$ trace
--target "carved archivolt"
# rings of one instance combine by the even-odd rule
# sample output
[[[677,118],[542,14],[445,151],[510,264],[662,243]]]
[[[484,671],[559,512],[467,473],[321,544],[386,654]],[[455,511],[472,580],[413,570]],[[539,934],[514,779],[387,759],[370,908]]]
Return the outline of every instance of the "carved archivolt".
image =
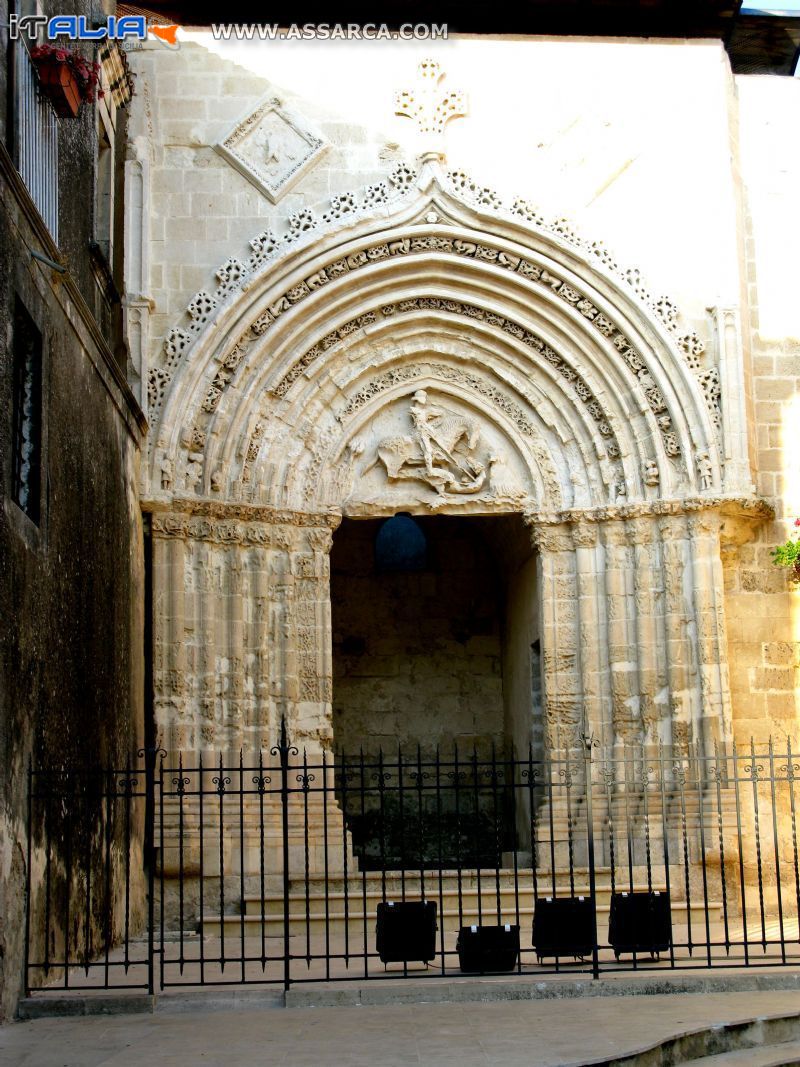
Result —
[[[526,259],[489,245],[434,235],[420,235],[377,244],[334,262],[289,290],[260,314],[224,357],[202,403],[200,417],[207,419],[217,408],[223,394],[256,338],[267,332],[280,317],[320,287],[323,275],[327,282],[383,259],[432,251],[481,260],[519,274],[546,287],[579,312],[603,336],[611,341],[621,360],[642,389],[658,425],[666,453],[671,459],[678,460],[681,450],[664,397],[654,380],[644,359],[615,324],[573,286]],[[542,354],[572,385],[574,391],[598,424],[599,432],[609,440],[608,454],[613,459],[621,454],[607,417],[585,381],[533,332],[506,317],[465,302],[433,297],[423,297],[382,306],[379,310],[362,313],[328,333],[297,360],[272,390],[277,397],[285,396],[291,385],[304,371],[338,343],[360,330],[392,315],[427,310],[435,310],[472,319],[501,330]],[[197,424],[193,431],[199,435],[204,433],[203,424]],[[252,460],[245,465],[249,472]]]
[[[607,440],[607,454],[612,459],[618,459],[621,453],[609,418],[583,378],[547,344],[535,334],[505,317],[464,302],[432,297],[405,300],[381,307],[379,315],[384,319],[400,314],[429,310],[435,310],[467,318],[497,328],[514,337],[539,354],[567,381],[597,424],[599,433]],[[503,407],[521,431],[531,437],[534,431],[520,408],[487,383],[482,376],[437,365],[434,369],[437,374],[441,371],[445,379],[461,381]],[[271,391],[282,398],[302,371],[320,357],[325,349],[315,346],[295,364]],[[362,389],[355,394],[337,418],[345,419],[379,389],[368,394]],[[368,313],[351,322],[369,318],[370,322],[378,321],[378,313]],[[341,334],[340,340],[352,333],[349,323],[336,332]],[[398,369],[389,373],[388,385],[392,384],[391,375],[401,373]]]
[[[644,359],[614,322],[601,312],[585,294],[544,267],[486,243],[430,234],[378,242],[345,257],[337,258],[285,292],[255,319],[222,360],[202,402],[202,413],[211,416],[253,341],[269,329],[279,317],[329,282],[375,262],[394,257],[433,252],[478,260],[515,273],[552,291],[611,341],[644,389],[649,405],[656,412],[668,456],[678,457],[680,450],[664,401]],[[151,421],[155,421],[172,377],[188,347],[231,293],[250,283],[253,276],[305,235],[314,238],[320,224],[333,229],[339,222],[365,218],[406,196],[416,183],[416,171],[401,163],[386,182],[377,183],[358,194],[339,194],[320,218],[307,208],[290,217],[287,234],[279,235],[267,230],[250,241],[252,253],[246,260],[228,259],[217,272],[218,287],[212,292],[200,291],[187,306],[189,325],[172,329],[165,340],[163,366],[151,368],[148,385]],[[584,240],[562,219],[545,226],[536,210],[518,198],[508,207],[498,195],[475,184],[464,174],[450,174],[453,191],[467,203],[497,211],[517,221],[522,219],[596,257],[599,263],[618,274],[673,333],[676,346],[697,373],[706,344],[694,333],[677,335],[678,314],[674,303],[664,296],[653,301],[636,268],[622,271],[601,243]],[[719,426],[719,381],[712,370],[703,372],[701,383],[715,424]],[[306,355],[311,361],[342,337],[328,335]],[[355,330],[370,323],[365,317],[339,328]]]

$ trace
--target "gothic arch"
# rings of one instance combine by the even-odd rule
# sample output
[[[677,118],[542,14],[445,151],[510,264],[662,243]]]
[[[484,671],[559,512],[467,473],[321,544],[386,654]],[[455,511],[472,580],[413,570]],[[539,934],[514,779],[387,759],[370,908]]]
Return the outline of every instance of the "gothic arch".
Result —
[[[143,494],[155,516],[155,709],[170,749],[262,745],[285,715],[295,736],[322,743],[331,733],[331,661],[328,550],[341,514],[390,514],[398,510],[525,513],[537,551],[546,735],[571,738],[587,727],[602,729],[607,740],[654,738],[677,745],[726,736],[731,725],[719,537],[733,515],[756,521],[764,511],[753,500],[734,500],[736,470],[723,464],[716,370],[697,371],[698,338],[677,336],[673,305],[659,301],[660,312],[615,276],[597,247],[574,245],[565,227],[543,228],[524,204],[505,214],[492,209],[492,197],[427,162],[416,177],[401,167],[396,198],[377,185],[357,211],[353,198],[338,197],[321,226],[307,210],[291,218],[289,240],[259,234],[248,264],[230,259],[218,273],[219,290],[198,294],[189,306],[193,327],[170,332],[164,365],[150,371],[151,450]],[[411,404],[437,406],[455,430],[460,474],[394,477],[386,455],[423,446],[410,421]]]
[[[176,489],[203,497],[296,507],[313,498],[326,505],[343,504],[297,484],[298,471],[314,467],[309,476],[320,478],[319,449],[329,464],[338,461],[348,440],[341,414],[351,397],[375,388],[370,379],[414,364],[449,346],[450,378],[439,385],[448,394],[456,384],[456,367],[485,369],[496,394],[494,406],[482,397],[481,415],[493,422],[498,404],[536,428],[529,436],[545,469],[537,475],[550,489],[533,501],[548,513],[575,506],[600,506],[658,497],[673,498],[724,487],[715,414],[673,335],[654,313],[595,260],[524,219],[501,218],[462,200],[435,165],[424,166],[413,195],[406,193],[395,206],[349,222],[347,212],[253,273],[213,307],[209,295],[199,294],[193,310],[204,320],[194,342],[173,335],[167,345],[180,348],[160,405],[153,403],[155,448],[151,452],[150,494],[158,492],[160,463],[171,464]],[[311,419],[307,455],[293,455],[291,475],[279,469],[286,442],[275,429],[284,426],[296,445],[297,432]],[[568,478],[576,453],[580,455],[578,492]],[[528,465],[531,490],[538,480],[533,461]],[[551,474],[562,468],[558,491]]]

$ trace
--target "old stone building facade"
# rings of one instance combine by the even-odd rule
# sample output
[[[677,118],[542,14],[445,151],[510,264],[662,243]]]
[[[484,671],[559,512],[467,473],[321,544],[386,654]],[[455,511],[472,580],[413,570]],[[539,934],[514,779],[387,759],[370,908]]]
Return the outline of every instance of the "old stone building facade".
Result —
[[[315,93],[328,76],[298,44],[292,68],[267,48],[239,53],[263,78],[192,42],[171,53],[143,50],[132,59],[139,77],[129,160],[128,324],[132,375],[151,426],[141,496],[153,527],[155,715],[159,736],[168,751],[256,750],[274,738],[282,716],[302,743],[493,738],[552,748],[589,728],[609,746],[644,740],[679,745],[795,730],[797,645],[790,584],[768,555],[794,518],[792,444],[798,325],[785,290],[776,215],[798,165],[787,135],[799,107],[796,80],[732,78],[722,46],[706,42],[461,41],[430,52],[384,46],[382,73],[361,53],[381,127],[363,119],[369,108],[351,97],[352,114]],[[474,613],[454,605],[445,636],[442,589],[404,585],[390,609],[368,585],[375,519],[412,515],[440,560],[466,556],[453,582],[480,600],[490,566],[498,602]],[[418,642],[398,639],[403,604],[418,626]]]
[[[126,380],[118,290],[122,283],[122,217],[116,220],[108,198],[124,153],[127,81],[111,90],[123,65],[119,51],[108,50],[100,73],[107,95],[82,107],[75,118],[57,118],[49,101],[37,94],[36,77],[25,42],[8,39],[10,5],[1,4],[0,113],[0,618],[0,1019],[12,1017],[25,980],[26,882],[31,869],[43,870],[48,854],[56,884],[65,885],[70,844],[40,817],[30,819],[28,768],[32,765],[49,767],[55,775],[90,762],[122,765],[144,742],[144,557],[138,483],[147,422]],[[33,893],[28,918],[32,945],[44,945],[46,900]],[[89,874],[97,878],[104,862],[98,857]],[[85,16],[91,5],[73,4],[71,9]],[[68,5],[43,5],[48,14]],[[95,823],[84,830],[97,833],[101,815]],[[122,182],[115,189],[121,206]]]
[[[14,500],[16,414],[5,421],[0,539],[4,634],[0,718],[6,773],[2,830],[4,1011],[12,1011],[23,980],[23,886],[31,887],[29,949],[48,960],[65,951],[62,973],[123,938],[139,937],[158,895],[162,937],[187,931],[212,941],[237,923],[244,960],[247,906],[261,910],[261,943],[280,925],[287,969],[298,916],[289,916],[289,873],[302,882],[307,953],[311,962],[310,887],[362,874],[364,965],[367,970],[367,875],[379,861],[352,828],[385,799],[365,801],[364,753],[460,751],[546,761],[592,734],[605,754],[667,751],[658,785],[645,766],[632,794],[596,769],[597,857],[614,876],[612,823],[621,806],[641,839],[629,848],[628,873],[651,873],[649,807],[656,792],[665,879],[680,835],[685,868],[674,898],[683,923],[708,862],[725,898],[725,864],[737,861],[746,947],[746,887],[758,880],[761,917],[781,878],[762,878],[757,775],[739,814],[738,779],[685,777],[690,753],[798,734],[798,591],[770,556],[799,515],[800,316],[790,250],[798,248],[800,79],[735,75],[719,41],[457,37],[439,43],[226,43],[182,30],[176,44],[150,38],[126,54],[136,87],[126,115],[106,104],[57,129],[62,158],[58,243],[21,177],[14,130],[2,128],[2,298],[8,329],[0,349],[1,395],[20,394],[15,360],[30,319],[41,335],[43,446],[36,521]],[[563,796],[537,796],[532,770],[494,846],[499,923],[501,865],[519,909],[518,867],[535,876],[544,841],[555,894],[557,867],[587,871],[594,845],[574,842],[575,811],[594,827],[566,766]],[[106,776],[103,812],[90,785],[84,872],[74,865],[71,813],[26,819],[26,761],[70,777],[89,751]],[[784,768],[783,791],[769,797],[775,861],[795,841],[794,770]],[[361,796],[343,798],[333,750],[361,758]],[[448,859],[457,876],[460,924],[462,855],[457,830]],[[349,931],[347,914],[324,918],[326,967],[330,932]],[[301,786],[289,795],[286,755],[292,744]],[[153,987],[153,941],[137,962]],[[405,878],[402,828],[394,868]]]

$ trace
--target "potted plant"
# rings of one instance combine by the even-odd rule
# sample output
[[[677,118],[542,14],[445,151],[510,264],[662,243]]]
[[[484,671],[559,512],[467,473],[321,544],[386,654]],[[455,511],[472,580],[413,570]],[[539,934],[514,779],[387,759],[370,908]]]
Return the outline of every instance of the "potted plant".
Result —
[[[99,84],[100,64],[86,59],[80,52],[43,43],[32,50],[31,58],[36,67],[41,90],[50,100],[57,114],[62,117],[76,117],[81,103],[92,103],[95,99],[104,96]]]
[[[787,567],[791,569],[790,579],[794,582],[800,582],[800,535],[795,539],[790,538],[783,544],[778,546],[772,550],[773,563],[777,566]],[[794,523],[795,527],[800,527],[800,518],[796,518]]]

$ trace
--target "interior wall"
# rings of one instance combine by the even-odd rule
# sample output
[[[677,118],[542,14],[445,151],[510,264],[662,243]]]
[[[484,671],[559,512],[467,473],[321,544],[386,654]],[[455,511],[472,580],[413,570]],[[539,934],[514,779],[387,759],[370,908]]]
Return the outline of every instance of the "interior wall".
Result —
[[[505,715],[502,641],[505,579],[481,520],[441,516],[417,520],[429,543],[426,569],[410,573],[380,573],[375,566],[374,542],[382,520],[345,520],[334,536],[331,558],[331,590],[334,664],[333,673],[334,742],[347,752],[393,750],[399,745],[430,752],[438,744],[446,751],[456,742],[465,753],[475,745],[485,753],[493,742],[501,749],[504,741]]]
[[[506,601],[504,619],[503,665],[505,722],[506,735],[512,743],[518,758],[525,758],[531,746],[535,756],[541,753],[543,738],[541,687],[541,648],[539,638],[538,588],[536,558],[531,554],[509,574],[506,587]]]

